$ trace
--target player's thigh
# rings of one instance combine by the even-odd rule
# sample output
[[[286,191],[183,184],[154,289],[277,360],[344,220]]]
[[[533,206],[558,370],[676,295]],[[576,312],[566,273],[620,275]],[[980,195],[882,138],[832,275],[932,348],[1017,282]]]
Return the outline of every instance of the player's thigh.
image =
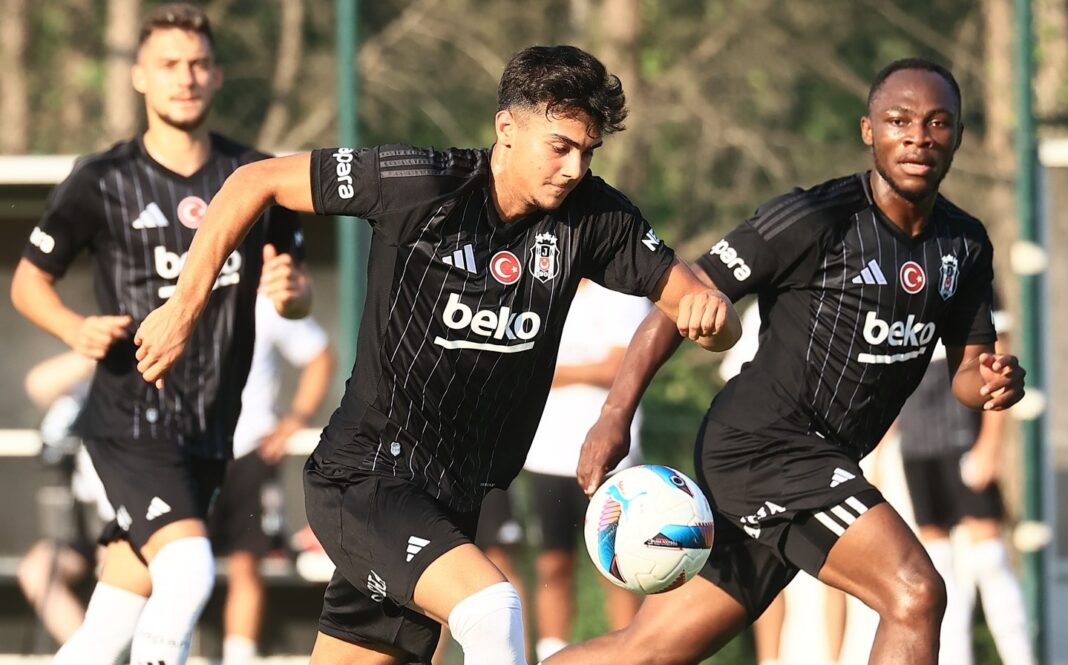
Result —
[[[126,540],[147,559],[152,558],[141,551],[150,539],[154,539],[153,555],[164,544],[176,538],[159,534],[164,530],[178,538],[190,535],[184,529],[192,522],[199,522],[201,527],[196,535],[203,535],[203,524],[212,500],[221,484],[226,465],[224,460],[201,459],[190,456],[175,441],[110,439],[91,439],[86,441],[86,447],[105,488],[108,500],[115,509],[116,519],[105,527],[102,543],[106,544],[114,540]],[[171,526],[177,523],[186,523],[186,526]]]
[[[462,600],[492,585],[508,581],[504,575],[477,546],[469,543],[456,546],[435,559],[420,576],[415,588],[414,601],[417,607],[442,623],[446,623],[453,608]]]
[[[817,576],[821,581],[856,597],[881,614],[892,612],[904,605],[903,600],[918,593],[929,594],[933,592],[930,586],[940,580],[925,550],[915,535],[892,507],[885,502],[874,506],[865,512],[836,540]]]
[[[438,641],[440,623],[416,610],[416,588],[432,565],[445,573],[439,576],[436,572],[426,579],[433,585],[437,579],[444,590],[435,591],[426,599],[419,597],[436,617],[443,620],[451,606],[438,604],[440,598],[449,598],[456,588],[467,588],[471,581],[464,576],[505,578],[472,543],[478,516],[477,512],[453,513],[415,485],[391,477],[371,476],[324,462],[313,455],[305,468],[305,497],[309,524],[337,569],[325,593],[319,631],[329,636],[355,645],[404,653],[415,662],[429,659]],[[477,554],[472,562],[455,554],[456,549]]]
[[[103,556],[103,563],[99,578],[99,582],[131,592],[147,598],[151,593],[152,587],[151,578],[147,566],[143,561],[133,550],[129,542],[122,540],[117,540],[106,545]]]

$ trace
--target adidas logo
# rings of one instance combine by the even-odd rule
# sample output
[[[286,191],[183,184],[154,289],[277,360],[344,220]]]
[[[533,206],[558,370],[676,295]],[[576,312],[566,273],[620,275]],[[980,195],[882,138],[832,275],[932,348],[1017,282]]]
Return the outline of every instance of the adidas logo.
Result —
[[[171,507],[167,503],[157,496],[152,499],[148,507],[146,515],[146,520],[150,521],[158,517],[171,511]]]
[[[861,272],[861,273],[851,281],[855,284],[862,284],[873,285],[871,284],[885,285],[888,283],[877,262],[873,258]]]
[[[472,244],[466,244],[462,249],[454,251],[451,256],[442,257],[442,261],[448,265],[465,270],[470,273],[477,273],[478,271],[475,262],[475,258]]]
[[[846,482],[855,478],[855,475],[847,471],[840,468],[836,468],[833,473],[831,482],[829,487],[834,488]]]
[[[156,203],[152,201],[132,223],[132,228],[140,230],[169,227],[169,221]]]
[[[411,536],[408,541],[406,562],[411,562],[413,559],[430,541],[426,539],[420,538],[415,536]]]

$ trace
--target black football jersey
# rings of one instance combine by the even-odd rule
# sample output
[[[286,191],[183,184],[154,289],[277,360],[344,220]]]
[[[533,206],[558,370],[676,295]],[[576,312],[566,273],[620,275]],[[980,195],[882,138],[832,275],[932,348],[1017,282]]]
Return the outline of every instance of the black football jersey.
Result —
[[[340,406],[333,414],[317,452],[324,458],[356,470],[408,479],[456,510],[472,510],[492,486],[507,486],[522,467],[551,383],[561,331],[579,280],[586,276],[607,287],[634,295],[650,295],[675,258],[628,199],[589,173],[557,210],[537,213],[511,223],[501,222],[490,194],[490,150],[436,150],[394,145],[356,151],[346,148],[319,150],[312,153],[312,189],[316,213],[351,215],[367,219],[373,230],[367,274],[368,288],[355,365]]]
[[[170,298],[205,208],[229,174],[243,164],[265,158],[263,154],[213,134],[211,157],[198,172],[184,178],[151,159],[140,138],[118,143],[109,150],[81,159],[66,180],[52,191],[45,214],[32,233],[22,256],[44,271],[61,278],[79,252],[87,248],[92,254],[95,294],[100,313],[132,316],[129,339],[114,344],[97,368],[78,429],[84,437],[174,438],[199,457],[226,458],[232,455],[232,434],[240,409],[240,397],[251,361],[254,330],[254,302],[262,265],[262,248],[266,242],[301,259],[303,239],[295,213],[278,208],[268,210],[224,264],[209,302],[182,357],[168,373],[162,391],[145,382],[136,369],[133,333],[147,314]]]
[[[761,316],[761,342],[756,356],[713,401],[709,417],[744,432],[778,428],[815,433],[843,448],[858,459],[873,449],[921,379],[939,338],[949,346],[993,342],[996,336],[991,318],[992,246],[981,223],[939,195],[930,221],[919,236],[909,237],[874,205],[867,172],[837,179],[774,199],[711,248],[697,263],[732,300],[756,292]]]

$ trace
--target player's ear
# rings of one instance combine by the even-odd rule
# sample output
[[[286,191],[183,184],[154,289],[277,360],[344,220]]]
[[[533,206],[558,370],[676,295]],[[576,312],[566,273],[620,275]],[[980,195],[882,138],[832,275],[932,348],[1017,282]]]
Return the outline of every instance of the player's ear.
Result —
[[[510,148],[513,142],[517,125],[515,116],[512,111],[508,109],[497,111],[495,118],[495,128],[497,143]]]
[[[862,140],[865,145],[869,146],[873,146],[873,130],[871,121],[868,115],[860,117],[860,131]]]
[[[147,86],[146,81],[147,76],[143,66],[139,62],[135,62],[131,69],[131,78],[132,86],[139,94],[145,94]]]

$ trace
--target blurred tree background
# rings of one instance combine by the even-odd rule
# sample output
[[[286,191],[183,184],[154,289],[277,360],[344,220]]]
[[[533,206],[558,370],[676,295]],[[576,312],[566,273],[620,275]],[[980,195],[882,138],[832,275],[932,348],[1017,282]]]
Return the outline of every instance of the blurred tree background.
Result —
[[[360,77],[359,120],[364,143],[399,142],[438,146],[490,144],[497,78],[514,51],[533,43],[573,43],[598,54],[623,81],[632,109],[627,131],[608,140],[593,167],[637,202],[662,236],[686,257],[695,257],[771,195],[865,168],[869,160],[857,133],[871,76],[890,60],[911,55],[929,56],[954,70],[964,92],[965,141],[943,191],[985,221],[998,248],[1015,238],[1013,197],[1012,0],[546,0],[540,3],[499,0],[381,0],[361,3],[358,69]],[[140,13],[151,3],[140,0],[0,0],[0,153],[81,153],[98,150],[137,131],[142,122],[141,102],[128,84]],[[335,143],[334,2],[297,0],[213,0],[204,3],[213,19],[226,83],[216,102],[213,126],[221,132],[265,149],[291,150]],[[646,400],[647,446],[655,460],[690,469],[693,432],[718,383],[714,355],[686,350],[665,367]],[[1036,109],[1041,118],[1064,119],[1068,96],[1068,1],[1036,0]],[[996,258],[1009,304],[1015,302],[1005,250]],[[1058,131],[1052,121],[1041,126],[1044,133]]]

